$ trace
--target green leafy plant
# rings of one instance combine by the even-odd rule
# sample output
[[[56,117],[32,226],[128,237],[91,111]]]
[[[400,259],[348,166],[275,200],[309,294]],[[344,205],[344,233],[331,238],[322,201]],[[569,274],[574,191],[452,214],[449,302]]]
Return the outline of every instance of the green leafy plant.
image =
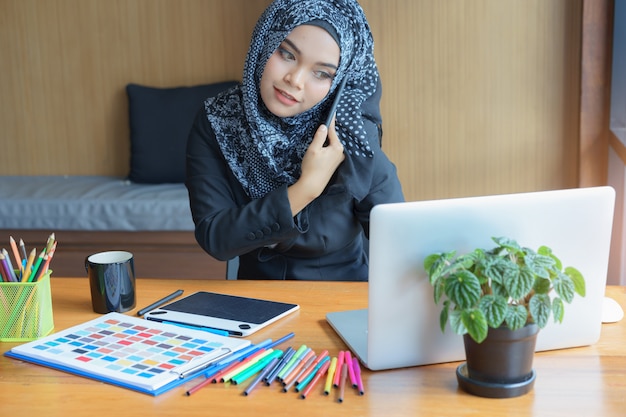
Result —
[[[536,251],[522,247],[514,240],[504,237],[493,238],[497,246],[490,250],[476,249],[470,253],[457,256],[455,251],[429,255],[424,261],[424,266],[434,290],[435,303],[439,304],[443,300],[443,306],[440,316],[440,325],[443,332],[447,321],[457,334],[468,334],[479,344],[486,338],[489,328],[497,328],[504,325],[514,331],[530,323],[536,323],[541,328],[545,327],[551,315],[556,322],[562,322],[564,314],[564,302],[571,303],[576,293],[585,297],[585,280],[581,273],[573,267],[563,269],[561,261],[544,245]]]

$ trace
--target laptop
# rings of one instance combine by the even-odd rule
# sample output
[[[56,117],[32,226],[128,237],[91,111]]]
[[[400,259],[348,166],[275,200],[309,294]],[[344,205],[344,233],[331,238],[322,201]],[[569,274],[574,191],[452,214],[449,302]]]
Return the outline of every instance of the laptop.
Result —
[[[464,360],[465,356],[462,336],[455,334],[448,325],[443,333],[438,325],[441,306],[434,303],[433,291],[423,267],[424,258],[431,253],[455,250],[459,253],[467,253],[477,247],[488,249],[495,245],[491,237],[505,236],[517,240],[519,244],[536,250],[543,245],[549,246],[565,266],[574,266],[586,279],[586,297],[576,296],[571,304],[565,304],[564,321],[560,324],[551,322],[538,333],[536,351],[560,349],[594,344],[600,337],[602,309],[606,283],[615,197],[615,191],[609,186],[549,191],[376,205],[370,213],[370,255],[368,297],[368,309],[331,312],[326,317],[328,322],[365,366],[372,371]]]

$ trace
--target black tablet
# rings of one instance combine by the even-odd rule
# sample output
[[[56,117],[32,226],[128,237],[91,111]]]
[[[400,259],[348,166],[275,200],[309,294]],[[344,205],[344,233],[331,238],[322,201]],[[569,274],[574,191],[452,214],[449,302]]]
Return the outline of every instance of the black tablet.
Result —
[[[274,301],[209,292],[200,291],[149,312],[145,315],[145,319],[207,328],[227,332],[232,336],[247,336],[299,309],[299,305]]]

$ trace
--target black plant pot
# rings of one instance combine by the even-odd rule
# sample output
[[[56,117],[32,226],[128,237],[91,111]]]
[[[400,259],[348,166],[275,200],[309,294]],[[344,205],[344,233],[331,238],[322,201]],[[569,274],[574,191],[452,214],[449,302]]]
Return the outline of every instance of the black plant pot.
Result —
[[[536,340],[539,328],[534,324],[530,324],[521,329],[512,331],[506,327],[501,327],[497,329],[489,329],[488,336],[482,343],[478,344],[468,335],[464,336],[465,349],[467,362],[457,367],[457,379],[461,388],[467,392],[478,396],[494,398],[508,398],[523,395],[531,390],[535,379],[535,373],[532,367],[535,349]]]

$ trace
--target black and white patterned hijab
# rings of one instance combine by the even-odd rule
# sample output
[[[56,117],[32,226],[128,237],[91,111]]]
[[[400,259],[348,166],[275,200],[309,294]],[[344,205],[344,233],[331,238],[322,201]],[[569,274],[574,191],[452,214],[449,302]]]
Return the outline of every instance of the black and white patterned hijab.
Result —
[[[343,164],[352,172],[351,177],[370,161],[373,155],[370,142],[379,138],[369,138],[364,127],[363,117],[380,124],[379,102],[380,92],[379,76],[373,53],[373,39],[363,10],[355,0],[275,0],[264,12],[256,24],[245,63],[242,84],[205,102],[206,112],[223,154],[231,170],[251,198],[260,198],[280,186],[295,184],[301,173],[301,161],[334,97],[335,90],[344,77],[349,77],[336,113],[336,129],[347,157]],[[265,65],[272,54],[294,28],[305,23],[321,20],[331,25],[339,39],[340,63],[327,96],[312,108],[293,117],[279,118],[266,109],[260,96],[259,85]],[[353,187],[353,195],[362,197],[366,191],[357,180]]]

